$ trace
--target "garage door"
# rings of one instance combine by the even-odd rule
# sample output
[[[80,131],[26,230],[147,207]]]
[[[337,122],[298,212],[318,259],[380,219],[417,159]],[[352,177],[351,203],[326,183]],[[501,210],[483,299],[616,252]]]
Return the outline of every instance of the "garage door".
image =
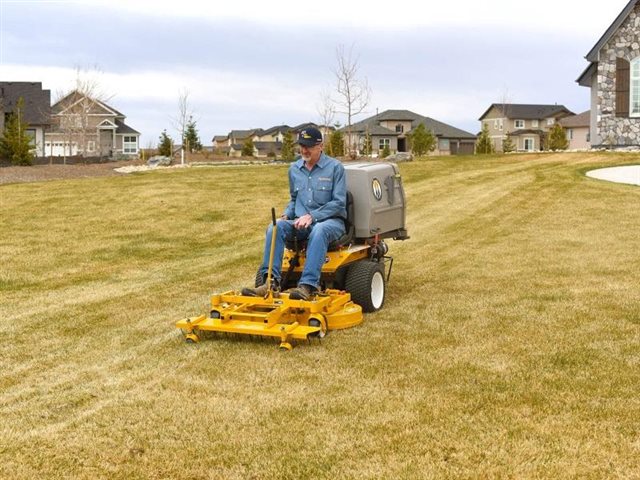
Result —
[[[77,142],[72,142],[69,146],[69,142],[45,142],[45,156],[73,156],[77,155]]]

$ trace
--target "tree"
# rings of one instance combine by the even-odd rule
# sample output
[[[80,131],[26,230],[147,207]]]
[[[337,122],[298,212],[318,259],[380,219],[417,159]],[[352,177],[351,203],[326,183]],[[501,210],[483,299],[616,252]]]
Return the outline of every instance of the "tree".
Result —
[[[288,130],[283,136],[281,155],[282,160],[290,162],[294,160],[295,158],[294,143],[292,133]]]
[[[476,154],[489,154],[494,153],[494,148],[492,140],[489,135],[489,131],[488,126],[484,121],[483,123],[482,130],[478,137],[476,145]]]
[[[165,128],[161,134],[159,139],[158,150],[158,154],[163,156],[170,157],[172,156],[172,148],[173,142],[171,138],[167,133]]]
[[[365,132],[365,137],[364,135],[362,150],[362,154],[366,156],[370,156],[372,153],[372,140],[368,128],[367,128]]]
[[[363,112],[368,105],[370,100],[371,92],[366,78],[360,79],[358,75],[359,66],[357,57],[353,58],[352,46],[347,53],[343,45],[339,45],[336,50],[337,66],[334,72],[337,81],[336,90],[338,98],[334,101],[337,107],[335,112],[345,114],[347,117],[346,134],[349,152],[350,153],[355,150],[354,139],[352,135],[352,117]]]
[[[191,115],[186,125],[185,134],[183,140],[183,144],[189,153],[197,152],[202,150],[202,145],[199,138],[198,132],[196,128],[196,122]]]
[[[568,148],[569,142],[568,142],[565,129],[559,124],[556,122],[550,130],[549,135],[549,142],[548,146],[550,150],[565,150]]]
[[[502,142],[502,149],[503,153],[509,153],[515,151],[516,148],[512,138],[509,133],[510,132],[507,132],[505,137]]]
[[[344,137],[342,131],[337,129],[330,134],[327,144],[328,150],[329,155],[335,157],[344,156]]]
[[[436,139],[431,130],[427,130],[424,124],[420,123],[409,136],[412,152],[417,156],[422,156],[436,149]]]
[[[336,111],[333,102],[330,95],[326,90],[322,90],[320,94],[320,103],[316,105],[316,108],[321,120],[321,125],[327,127],[333,123]]]
[[[252,137],[248,137],[243,144],[241,152],[241,155],[246,157],[253,156],[254,154],[254,145]]]
[[[108,95],[101,89],[99,77],[103,73],[98,67],[88,68],[77,67],[74,89],[66,93],[59,94],[58,99],[55,103],[56,109],[54,117],[58,120],[56,127],[63,136],[65,146],[63,163],[66,163],[67,145],[69,149],[69,154],[73,154],[73,144],[77,145],[77,153],[82,157],[88,152],[89,142],[94,142],[95,146],[101,144],[97,134],[96,113],[102,110],[104,104],[112,99],[112,95]],[[109,152],[100,151],[100,155],[113,154],[112,148]]]
[[[0,137],[0,156],[10,161],[15,165],[31,165],[33,161],[34,155],[32,151],[31,138],[26,132],[28,125],[24,120],[24,101],[23,97],[19,97],[14,110],[9,116],[2,137]]]
[[[380,156],[381,158],[385,158],[389,156],[391,152],[390,151],[389,144],[385,143],[385,144],[382,151],[381,150]]]
[[[178,103],[178,116],[172,119],[175,128],[182,143],[181,150],[181,164],[185,164],[185,139],[187,127],[193,116],[193,112],[189,104],[189,97],[190,93],[187,89],[183,89],[179,92]]]

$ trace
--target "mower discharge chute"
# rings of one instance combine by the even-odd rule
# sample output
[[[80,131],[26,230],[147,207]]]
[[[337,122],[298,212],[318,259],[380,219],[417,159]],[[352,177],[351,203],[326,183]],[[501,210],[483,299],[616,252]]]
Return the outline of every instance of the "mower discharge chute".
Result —
[[[358,163],[345,166],[347,185],[347,217],[345,235],[331,244],[322,271],[320,292],[309,300],[291,300],[286,290],[296,286],[302,272],[305,260],[305,247],[296,243],[287,244],[282,265],[281,293],[270,288],[264,298],[245,296],[233,291],[212,295],[210,314],[182,319],[175,325],[183,331],[188,342],[199,342],[198,331],[207,331],[275,338],[280,340],[280,348],[290,350],[294,342],[324,336],[328,331],[349,328],[363,322],[363,312],[375,312],[384,305],[386,283],[390,277],[393,258],[389,256],[385,239],[408,240],[405,222],[405,195],[397,165],[390,163]],[[271,211],[274,223],[270,267],[273,261],[273,248],[276,231],[275,212]],[[255,282],[258,287],[264,280],[258,271]],[[271,268],[268,269],[267,285],[271,285]]]

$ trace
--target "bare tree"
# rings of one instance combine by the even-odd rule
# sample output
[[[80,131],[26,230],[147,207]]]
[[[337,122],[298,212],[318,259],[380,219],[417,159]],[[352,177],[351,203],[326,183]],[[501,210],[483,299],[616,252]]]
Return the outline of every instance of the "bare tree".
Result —
[[[341,113],[347,115],[347,142],[349,146],[350,153],[355,153],[355,149],[356,145],[351,133],[352,117],[361,113],[365,110],[370,101],[371,93],[366,77],[359,78],[358,73],[359,69],[358,58],[353,56],[353,46],[346,51],[344,45],[339,45],[336,50],[337,66],[334,72],[337,82],[336,86],[337,98],[335,102],[337,113]]]
[[[496,151],[500,150],[505,153],[509,153],[504,150],[512,151],[514,147],[510,134],[510,129],[508,123],[508,121],[511,115],[511,108],[512,100],[507,86],[504,85],[499,97],[499,101],[502,117],[499,121],[503,129],[503,133],[504,137],[502,139],[501,145],[494,145]]]
[[[324,89],[320,93],[320,100],[316,107],[320,120],[321,124],[325,127],[325,131],[322,133],[326,136],[329,131],[329,127],[333,124],[335,117],[336,112],[334,102],[331,97],[330,92]]]
[[[174,127],[176,130],[181,140],[181,164],[185,164],[185,138],[188,125],[194,113],[189,103],[189,97],[190,93],[188,89],[184,88],[180,90],[178,98],[178,116],[172,119]]]
[[[88,153],[92,153],[88,142],[94,142],[94,152],[96,144],[101,155],[105,154],[101,147],[102,144],[96,119],[96,114],[102,109],[102,105],[110,100],[114,95],[109,95],[102,89],[99,77],[104,73],[96,66],[91,68],[81,67],[76,67],[76,76],[74,86],[70,91],[58,93],[55,103],[57,110],[53,112],[58,133],[62,135],[64,159],[66,164],[67,148],[69,155],[73,154],[73,144],[77,146],[76,153],[83,157]],[[111,155],[114,144],[109,148]]]

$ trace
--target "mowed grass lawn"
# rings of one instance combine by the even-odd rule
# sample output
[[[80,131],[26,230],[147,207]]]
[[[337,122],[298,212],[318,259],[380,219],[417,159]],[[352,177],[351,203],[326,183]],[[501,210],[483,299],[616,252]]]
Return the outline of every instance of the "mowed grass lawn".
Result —
[[[2,226],[0,288],[0,478],[110,478],[244,479],[249,478],[640,478],[640,188],[588,179],[583,172],[597,166],[639,163],[639,157],[627,154],[551,154],[491,157],[430,158],[400,165],[407,196],[409,241],[389,244],[395,261],[385,307],[354,329],[332,332],[320,345],[300,345],[288,353],[279,352],[276,344],[215,337],[190,346],[173,326],[177,319],[207,311],[209,294],[252,284],[272,206],[281,209],[287,200],[286,166],[192,168],[115,177],[0,186]]]

